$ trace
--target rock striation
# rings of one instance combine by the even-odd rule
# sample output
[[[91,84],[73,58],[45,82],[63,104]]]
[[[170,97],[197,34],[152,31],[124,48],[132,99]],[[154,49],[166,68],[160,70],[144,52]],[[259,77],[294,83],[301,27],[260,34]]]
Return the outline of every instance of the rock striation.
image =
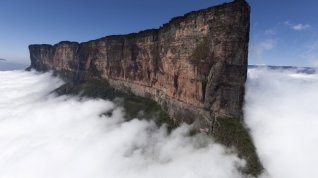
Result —
[[[237,1],[198,11],[189,13],[182,17],[176,17],[158,29],[148,30],[133,34],[109,36],[99,39],[82,43],[64,41],[54,45],[30,45],[31,68],[41,71],[52,70],[67,73],[67,78],[77,82],[83,82],[93,77],[105,79],[115,88],[121,90],[128,90],[139,96],[150,97],[161,105],[174,119],[191,123],[196,122],[203,128],[211,128],[205,126],[212,122],[210,115],[216,116],[242,118],[242,105],[244,97],[244,88],[247,72],[247,61],[249,34],[249,19],[250,9],[246,1]]]
[[[155,101],[177,122],[192,123],[198,130],[209,133],[217,133],[223,119],[243,120],[242,107],[244,99],[245,83],[247,75],[247,66],[250,20],[250,8],[247,2],[243,0],[236,0],[232,2],[198,11],[191,12],[181,17],[173,18],[169,23],[165,24],[158,29],[152,29],[126,35],[114,35],[82,43],[64,41],[54,45],[30,45],[31,68],[41,71],[53,70],[74,83],[81,83],[94,79],[102,79],[107,81],[113,88],[139,96],[149,98]]]

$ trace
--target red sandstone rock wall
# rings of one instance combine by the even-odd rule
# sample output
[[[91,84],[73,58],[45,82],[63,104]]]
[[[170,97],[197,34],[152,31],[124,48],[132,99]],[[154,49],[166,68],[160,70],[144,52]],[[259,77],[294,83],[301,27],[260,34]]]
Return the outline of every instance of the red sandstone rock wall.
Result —
[[[200,128],[205,128],[213,123],[213,117],[242,117],[242,105],[244,97],[244,88],[247,72],[247,67],[249,32],[249,21],[250,9],[248,4],[244,1],[237,1],[198,11],[189,13],[184,16],[175,18],[158,29],[148,30],[134,34],[110,36],[84,43],[68,42],[61,42],[53,46],[49,45],[30,45],[31,68],[41,71],[52,70],[63,72],[70,80],[84,82],[92,77],[106,79],[114,87],[121,90],[129,90],[137,95],[150,97],[159,103],[176,120],[187,122],[196,122]]]

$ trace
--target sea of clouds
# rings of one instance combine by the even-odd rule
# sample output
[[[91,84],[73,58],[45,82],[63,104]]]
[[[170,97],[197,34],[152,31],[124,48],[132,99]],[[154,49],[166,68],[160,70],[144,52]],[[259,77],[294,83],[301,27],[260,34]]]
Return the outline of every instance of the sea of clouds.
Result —
[[[56,96],[50,92],[64,83],[60,79],[52,77],[50,73],[40,74],[35,72],[15,71],[0,72],[0,178],[131,178],[239,178],[243,177],[237,169],[245,165],[245,161],[240,159],[229,150],[202,135],[188,137],[189,126],[183,125],[168,135],[165,127],[157,128],[154,123],[136,119],[126,122],[122,108],[109,101],[88,99],[66,96]],[[245,109],[246,122],[250,129],[261,159],[267,171],[266,177],[277,178],[307,178],[318,177],[318,171],[316,167],[318,160],[318,109],[317,105],[318,97],[318,75],[297,73],[293,71],[278,71],[263,69],[250,69],[248,78]],[[112,116],[102,115],[109,110],[113,111]]]
[[[311,178],[318,177],[318,97],[318,74],[312,74],[300,73],[299,70],[271,70],[264,68],[259,69],[250,69],[248,75],[245,110],[245,116],[247,125],[251,128],[251,132],[261,160],[267,171],[272,178]]]
[[[12,71],[8,72],[0,72],[0,178],[144,178],[202,178],[215,177],[219,178],[242,177],[236,167],[242,166],[246,163],[220,145],[215,143],[210,139],[202,135],[194,137],[188,137],[189,126],[182,126],[169,136],[165,127],[157,128],[154,123],[135,119],[129,122],[125,122],[123,116],[123,110],[109,101],[77,98],[64,96],[58,97],[49,93],[62,84],[61,80],[51,77],[50,73],[40,74],[33,72]],[[108,117],[102,114],[110,110],[114,110],[112,116]]]

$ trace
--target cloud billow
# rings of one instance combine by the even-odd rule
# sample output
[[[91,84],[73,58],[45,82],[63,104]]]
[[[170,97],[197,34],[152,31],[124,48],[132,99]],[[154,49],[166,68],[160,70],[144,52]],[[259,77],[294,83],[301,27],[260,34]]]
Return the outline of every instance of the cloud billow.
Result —
[[[173,178],[177,177],[198,178],[243,178],[238,169],[245,165],[245,161],[238,158],[233,151],[215,143],[212,139],[200,134],[193,137],[188,136],[189,126],[183,125],[169,135],[165,127],[158,128],[153,122],[135,119],[126,123],[122,108],[109,101],[65,96],[58,97],[49,92],[63,84],[62,80],[52,77],[50,73],[40,74],[35,72],[9,71],[0,73],[0,177],[23,178],[73,178],[85,178],[89,177],[100,178],[149,178],[156,177]],[[318,159],[318,141],[317,121],[318,110],[316,106],[318,99],[318,74],[302,74],[294,70],[274,70],[255,68],[249,70],[245,106],[245,118],[266,171],[260,178],[285,178],[318,177],[316,166]],[[110,110],[114,111],[112,116],[102,114]]]
[[[317,106],[318,96],[318,74],[307,74],[296,72],[296,70],[270,70],[266,69],[250,69],[247,85],[245,113],[247,125],[251,128],[252,134],[260,157],[263,164],[272,178],[290,178],[313,177],[318,177],[318,171],[316,167],[318,160],[318,154],[316,150],[318,150],[318,118],[317,120],[318,112]]]
[[[181,177],[196,178],[213,177],[218,178],[243,177],[237,169],[246,163],[237,157],[232,151],[218,144],[214,143],[212,139],[202,135],[192,137],[188,136],[189,126],[184,125],[174,131],[169,135],[165,127],[157,128],[155,123],[136,119],[126,123],[122,109],[111,102],[97,99],[82,99],[75,97],[63,96],[57,97],[49,92],[63,83],[49,74],[40,74],[33,72],[11,71],[9,72],[0,72],[0,177],[23,178],[73,178],[85,178],[89,177],[100,178],[144,178],[158,177],[171,178]],[[112,116],[102,115],[109,110],[113,110]]]

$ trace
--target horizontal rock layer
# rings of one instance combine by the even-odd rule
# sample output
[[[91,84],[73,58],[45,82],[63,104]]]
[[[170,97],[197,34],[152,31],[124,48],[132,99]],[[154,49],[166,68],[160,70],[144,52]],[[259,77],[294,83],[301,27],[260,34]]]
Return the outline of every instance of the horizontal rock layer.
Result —
[[[247,59],[248,51],[250,7],[245,1],[238,0],[233,2],[189,13],[181,17],[174,18],[168,23],[159,28],[126,35],[120,35],[110,36],[82,43],[64,41],[54,45],[30,45],[31,68],[41,71],[53,70],[63,75],[68,79],[76,83],[81,83],[94,78],[106,79],[114,89],[131,92],[136,95],[151,98],[160,104],[176,121],[181,122],[193,123],[198,128],[205,131],[212,131],[214,118],[218,117],[237,118],[242,118],[242,107],[244,96],[244,88],[247,72]]]

